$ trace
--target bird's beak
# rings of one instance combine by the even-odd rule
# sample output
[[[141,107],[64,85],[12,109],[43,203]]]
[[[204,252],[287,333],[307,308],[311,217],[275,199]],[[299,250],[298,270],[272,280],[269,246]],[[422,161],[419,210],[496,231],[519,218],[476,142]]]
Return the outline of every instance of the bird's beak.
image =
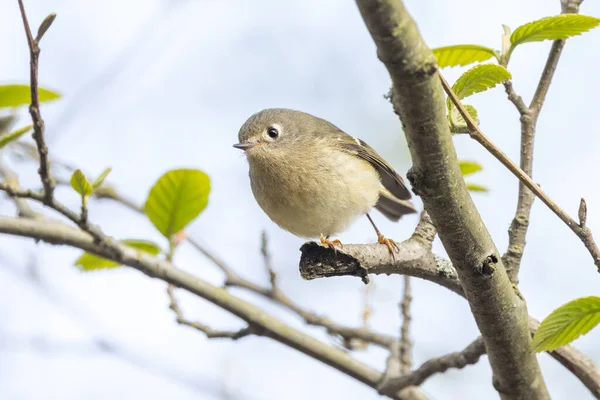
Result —
[[[240,149],[245,151],[258,145],[260,143],[258,142],[245,142],[243,143],[238,143],[233,145],[233,147]]]

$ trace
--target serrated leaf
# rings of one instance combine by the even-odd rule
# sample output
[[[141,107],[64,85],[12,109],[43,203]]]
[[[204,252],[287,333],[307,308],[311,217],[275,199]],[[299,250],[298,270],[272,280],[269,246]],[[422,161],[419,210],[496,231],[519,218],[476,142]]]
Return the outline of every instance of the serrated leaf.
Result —
[[[489,189],[486,187],[478,184],[472,183],[466,183],[467,188],[469,191],[476,192],[489,192]]]
[[[87,179],[81,170],[78,169],[74,171],[70,180],[70,183],[73,189],[83,197],[81,198],[85,198],[89,196],[93,193],[93,188],[91,184]]]
[[[467,123],[460,113],[458,109],[452,104],[450,104],[450,112],[448,117],[451,125],[452,132],[457,133],[468,133],[468,127]],[[467,104],[463,104],[463,106],[479,127],[480,122],[478,118],[478,113],[476,109],[472,106]]]
[[[76,260],[75,265],[79,267],[82,271],[89,271],[119,267],[121,264],[105,258],[100,257],[90,253],[85,252]],[[159,246],[152,242],[143,240],[128,239],[120,241],[120,243],[151,255],[158,255],[161,251]]]
[[[577,14],[562,14],[555,16],[547,17],[521,26],[514,30],[510,38],[513,47],[523,43],[547,40],[560,40],[575,36],[590,30],[600,24],[600,19],[594,17]]]
[[[512,78],[510,72],[500,65],[492,64],[482,64],[474,67],[465,72],[455,83],[452,87],[452,89],[459,99],[462,99],[476,93],[482,92],[498,85]]]
[[[106,178],[112,170],[112,168],[108,167],[110,168],[106,168],[101,174],[101,175],[96,178],[92,183],[93,190],[101,186]]]
[[[482,170],[483,169],[481,165],[475,161],[459,160],[459,165],[461,172],[462,175],[465,176],[470,175]]]
[[[585,334],[595,327],[600,321],[600,297],[591,296],[577,299],[567,303],[561,306],[555,310],[543,320],[533,338],[531,345],[535,352],[548,351],[552,351],[573,341],[580,336]]]
[[[180,231],[199,215],[202,210],[207,206],[210,189],[210,179],[203,171],[188,169],[179,169],[167,172],[157,181],[150,191],[144,208],[149,219],[159,231],[167,238]]]
[[[478,45],[462,44],[458,45],[448,46],[436,48],[432,50],[437,60],[438,67],[442,68],[446,67],[463,66],[476,62],[484,61],[496,55],[496,53],[493,49]]]
[[[5,134],[1,136],[0,137],[0,148],[1,148],[13,141],[17,140],[18,139],[33,128],[33,125],[30,125],[23,127],[16,130],[10,133]]]
[[[0,108],[5,107],[16,107],[24,105],[29,105],[31,101],[30,85],[25,85],[12,84],[10,85],[0,85]],[[38,88],[39,102],[46,102],[60,98],[60,94],[54,91],[42,88]]]

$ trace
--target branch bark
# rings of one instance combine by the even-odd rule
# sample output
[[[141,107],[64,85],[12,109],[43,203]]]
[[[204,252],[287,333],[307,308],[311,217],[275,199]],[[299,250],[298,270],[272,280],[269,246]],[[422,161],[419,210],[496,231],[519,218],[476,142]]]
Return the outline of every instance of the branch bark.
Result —
[[[393,83],[392,102],[401,120],[413,160],[413,166],[409,176],[414,192],[420,196],[439,233],[440,238],[456,270],[487,349],[494,376],[495,386],[503,399],[548,399],[549,397],[538,363],[530,348],[531,339],[527,324],[528,316],[525,302],[515,294],[497,250],[467,190],[460,172],[446,117],[443,92],[437,74],[435,58],[421,37],[417,27],[400,0],[357,0],[361,14],[377,47],[379,57],[387,68]]]

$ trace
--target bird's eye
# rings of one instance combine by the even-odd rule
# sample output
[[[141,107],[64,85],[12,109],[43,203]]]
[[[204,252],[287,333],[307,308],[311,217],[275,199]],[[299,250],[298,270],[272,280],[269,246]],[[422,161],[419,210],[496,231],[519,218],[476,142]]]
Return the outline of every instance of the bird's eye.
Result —
[[[269,136],[270,137],[274,139],[278,137],[279,136],[279,132],[276,128],[272,127],[271,127],[269,128],[268,128],[267,132]]]

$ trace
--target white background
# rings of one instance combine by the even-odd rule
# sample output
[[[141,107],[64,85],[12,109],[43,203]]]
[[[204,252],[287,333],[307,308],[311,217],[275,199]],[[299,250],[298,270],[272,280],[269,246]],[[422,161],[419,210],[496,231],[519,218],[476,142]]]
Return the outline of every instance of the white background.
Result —
[[[97,176],[106,166],[114,167],[108,181],[141,204],[154,181],[167,170],[180,167],[200,168],[209,174],[213,183],[209,207],[189,228],[190,235],[202,241],[246,277],[266,284],[259,251],[260,231],[268,231],[275,265],[285,291],[295,300],[342,323],[358,325],[363,283],[350,278],[303,282],[297,270],[301,240],[279,229],[264,215],[251,197],[244,155],[231,147],[245,118],[264,107],[297,108],[324,117],[350,133],[365,139],[403,173],[411,166],[398,119],[383,96],[391,83],[353,1],[335,0],[239,1],[195,0],[107,0],[100,2],[68,0],[25,0],[33,29],[49,12],[59,15],[41,43],[40,84],[60,91],[64,98],[43,108],[51,154]],[[129,269],[83,274],[72,266],[79,252],[3,236],[0,240],[0,399],[299,399],[311,398],[377,399],[375,391],[295,351],[264,338],[249,338],[238,342],[211,340],[174,322],[162,284]],[[569,213],[575,216],[580,197],[587,198],[590,226],[600,239],[600,192],[598,185],[600,79],[596,76],[600,30],[568,41],[538,124],[534,178]],[[541,319],[559,305],[576,297],[600,294],[600,277],[582,243],[539,202],[535,202],[521,276],[521,290],[528,300],[530,313]],[[406,0],[406,4],[430,47],[470,42],[500,48],[501,23],[513,27],[560,11],[559,1]],[[413,280],[414,294],[412,336],[415,343],[415,364],[464,347],[478,335],[465,300],[428,282]],[[489,186],[490,194],[474,194],[475,201],[501,252],[506,248],[508,227],[516,206],[517,181],[496,161],[468,137],[455,138],[459,158],[477,160],[485,170],[469,180]],[[519,116],[500,87],[468,100],[478,108],[483,131],[514,160],[518,160]],[[28,79],[28,51],[16,0],[0,3],[0,83],[26,83]],[[479,364],[431,378],[423,387],[430,398],[496,398],[486,356]],[[113,203],[92,202],[89,217],[117,238],[135,237],[164,242],[148,221]],[[524,45],[516,50],[509,66],[517,92],[529,102],[551,45],[547,43]],[[398,333],[401,277],[375,278],[371,326],[380,332]],[[583,385],[551,358],[539,357],[553,399],[592,398]],[[205,302],[178,293],[186,315],[219,328],[240,328],[241,322]],[[205,259],[184,244],[175,261],[180,266],[218,285],[222,275]],[[401,240],[413,232],[416,216],[393,225],[377,213],[376,220],[386,235]],[[249,294],[234,292],[325,341],[332,341],[318,329],[303,328],[301,321]],[[339,237],[344,243],[371,242],[376,238],[365,218]],[[576,342],[576,346],[600,364],[599,328]],[[37,188],[35,166],[16,162],[24,184]],[[386,353],[375,349],[355,355],[381,370]],[[78,198],[70,189],[59,189],[59,198],[76,208]],[[587,0],[581,7],[584,14],[600,16],[600,4]],[[25,277],[33,265],[39,270],[41,284],[37,286]],[[11,203],[4,198],[0,203],[2,215],[14,215]],[[98,351],[98,339],[109,341],[113,351]],[[453,82],[460,69],[443,72]]]

